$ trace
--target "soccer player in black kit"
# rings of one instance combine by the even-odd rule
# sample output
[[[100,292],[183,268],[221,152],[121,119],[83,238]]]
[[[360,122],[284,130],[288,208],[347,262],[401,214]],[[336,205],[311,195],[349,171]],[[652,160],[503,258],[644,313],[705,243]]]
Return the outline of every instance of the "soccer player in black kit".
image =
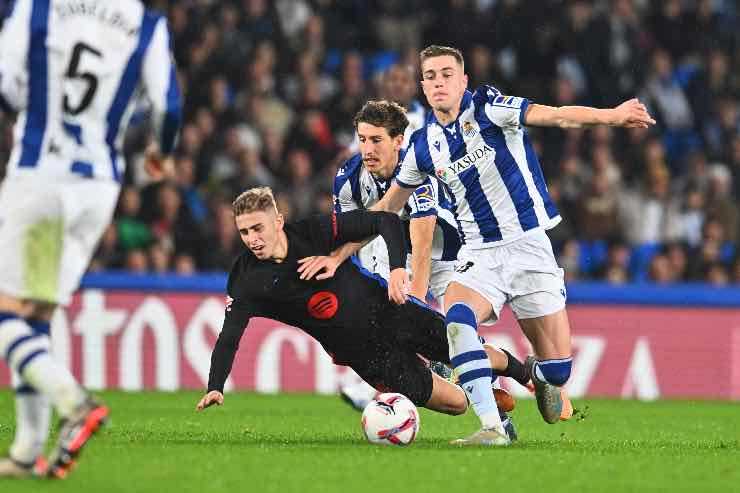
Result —
[[[418,355],[437,361],[449,362],[449,351],[443,316],[413,298],[407,298],[408,275],[405,269],[407,250],[403,226],[397,215],[360,210],[311,218],[287,224],[277,210],[271,189],[264,187],[250,189],[240,195],[233,203],[236,224],[247,249],[235,262],[229,276],[227,290],[230,301],[227,305],[224,324],[213,351],[207,392],[197,405],[197,410],[224,403],[223,388],[244,331],[251,317],[266,317],[301,328],[321,343],[337,364],[349,366],[366,381],[380,390],[404,394],[417,405],[448,414],[463,414],[469,405],[463,389],[431,372]],[[379,280],[368,276],[351,263],[342,264],[331,279],[308,282],[300,279],[297,270],[300,259],[316,255],[325,255],[344,243],[362,240],[380,234],[388,245],[391,274],[386,289]],[[523,364],[508,354],[491,351],[492,367],[504,376],[510,376],[525,384],[528,379]]]

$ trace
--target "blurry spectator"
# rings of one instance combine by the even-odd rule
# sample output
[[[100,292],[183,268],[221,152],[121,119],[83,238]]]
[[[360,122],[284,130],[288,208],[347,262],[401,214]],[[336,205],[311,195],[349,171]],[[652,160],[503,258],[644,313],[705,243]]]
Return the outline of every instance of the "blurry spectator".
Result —
[[[607,143],[597,143],[591,152],[591,157],[592,173],[595,175],[602,175],[605,182],[606,190],[612,194],[617,194],[621,187],[621,173],[619,165],[616,164],[611,149]]]
[[[314,187],[311,179],[313,170],[313,166],[311,158],[307,152],[301,149],[295,149],[288,154],[286,165],[291,179],[289,186],[292,198],[292,202],[296,219],[301,219],[307,217],[312,212],[314,197]]]
[[[609,58],[611,85],[606,86],[610,89],[606,91],[605,105],[617,104],[636,93],[637,85],[644,67],[642,66],[639,53],[645,49],[646,36],[640,25],[640,19],[634,7],[632,0],[614,0],[609,23]]]
[[[149,271],[149,261],[146,252],[142,249],[137,248],[129,251],[126,255],[124,268],[128,271],[135,274],[142,274]]]
[[[684,14],[681,0],[660,0],[651,2],[653,10],[648,21],[648,26],[658,45],[666,49],[670,50],[670,55],[678,60],[685,55],[689,47],[689,41],[686,30]]]
[[[578,229],[585,240],[605,239],[620,235],[621,233],[618,217],[618,196],[610,186],[610,182],[606,172],[602,172],[593,176],[580,201],[577,216]]]
[[[707,58],[701,58],[704,65],[689,81],[687,88],[687,93],[690,99],[693,112],[699,122],[705,123],[712,117],[712,113],[717,104],[717,97],[731,93],[730,61],[726,53],[721,50],[713,49]],[[702,127],[698,129],[699,131],[703,131]]]
[[[310,160],[319,167],[323,166],[333,158],[337,151],[337,149],[328,120],[323,112],[316,110],[308,110],[301,115],[287,138],[290,148],[296,150],[300,150],[308,155]],[[286,171],[290,170],[289,166]]]
[[[740,133],[740,110],[737,100],[727,97],[716,100],[714,109],[716,117],[709,120],[705,128],[705,133],[708,149],[711,155],[721,158],[728,148],[733,138]]]
[[[182,203],[182,198],[179,191],[174,184],[164,183],[157,189],[157,215],[151,224],[151,228],[157,241],[178,252],[185,252],[195,255],[199,254],[203,244],[202,235],[199,227]]]
[[[559,266],[565,271],[564,277],[566,282],[571,282],[581,278],[580,268],[579,267],[580,263],[579,259],[581,254],[579,245],[577,241],[571,239],[565,242],[558,257],[557,258]]]
[[[316,84],[316,88],[318,92],[319,103],[322,103],[333,97],[337,90],[337,85],[333,78],[327,74],[321,72],[318,65],[318,61],[315,54],[308,50],[302,50],[297,57],[295,72],[287,77],[283,82],[283,91],[288,101],[294,105],[299,105],[306,86],[311,83]]]
[[[669,189],[670,175],[667,167],[660,164],[655,164],[646,169],[646,183],[636,191],[627,191],[623,194],[619,203],[620,209],[619,213],[622,229],[631,243],[635,244],[664,242],[679,238],[681,233],[680,212],[680,203],[677,197],[672,196]]]
[[[687,269],[687,276],[689,280],[698,281],[705,280],[710,266],[722,262],[722,251],[725,239],[725,234],[723,225],[715,220],[709,220],[705,222],[703,236],[703,242],[690,253]]]
[[[695,190],[703,195],[707,195],[710,178],[709,169],[706,154],[701,151],[694,151],[687,156],[687,164],[685,173],[675,180],[674,187],[677,193],[686,193],[691,190]]]
[[[282,34],[291,39],[296,39],[304,29],[312,13],[311,6],[304,0],[275,0],[276,9],[280,23]]]
[[[719,164],[715,164],[710,167],[709,173],[710,177],[709,188],[705,208],[707,217],[717,221],[724,226],[724,240],[732,243],[736,243],[738,239],[738,229],[740,226],[740,211],[738,208],[737,201],[730,196],[731,188],[731,176],[729,170],[723,165]]]
[[[193,159],[187,156],[182,156],[176,160],[176,169],[175,182],[181,191],[182,196],[184,203],[193,219],[202,225],[206,221],[207,209],[204,198],[198,189],[195,185],[195,165]]]
[[[729,281],[729,277],[728,273],[723,264],[719,263],[711,263],[707,268],[706,281],[713,285],[718,287],[727,285]]]
[[[230,270],[231,267],[236,257],[243,249],[243,245],[234,223],[234,217],[230,203],[224,202],[217,205],[215,212],[215,222],[207,239],[207,247],[205,257],[203,264],[203,268],[207,270]]]
[[[89,267],[89,271],[100,271],[121,268],[123,263],[123,255],[118,245],[118,238],[116,228],[114,224],[110,224],[106,229],[94,254]]]
[[[407,0],[400,2],[393,0],[375,0],[384,13],[384,15],[374,17],[372,21],[377,38],[381,46],[386,49],[402,50],[407,47],[419,47],[421,43],[422,16],[417,13],[422,10],[425,3],[418,0]],[[453,11],[456,5],[467,3],[454,0],[450,2]],[[454,43],[455,40],[447,38],[446,43]],[[465,17],[466,21],[470,22],[471,17]],[[463,24],[449,23],[450,26]]]
[[[647,106],[651,114],[665,131],[665,140],[667,144],[667,151],[671,164],[693,145],[695,139],[692,134],[695,125],[694,116],[685,91],[674,73],[673,64],[669,53],[663,49],[658,48],[653,52],[649,72],[640,99]]]
[[[278,27],[276,13],[269,7],[272,2],[265,0],[242,0],[242,4],[244,11],[244,20],[242,23],[242,31],[248,35],[253,41],[259,41],[269,39],[275,39],[278,32]]]
[[[191,255],[185,254],[177,255],[174,261],[175,272],[180,275],[192,275],[196,273],[196,266],[195,261]]]
[[[700,242],[702,238],[702,232],[705,215],[704,208],[704,196],[697,188],[692,188],[685,194],[685,203],[679,218],[681,232],[679,237],[684,241],[692,248],[697,246]]]
[[[666,255],[662,253],[659,253],[652,258],[649,268],[649,278],[651,282],[662,284],[666,284],[671,282],[674,280],[673,276],[671,263]]]
[[[144,222],[139,219],[139,214],[141,207],[141,199],[139,190],[131,186],[126,186],[122,191],[119,202],[119,213],[115,223],[118,240],[118,244],[124,253],[136,248],[146,248],[153,239],[153,235],[150,229]]]
[[[672,278],[673,282],[681,282],[686,280],[688,264],[687,249],[683,244],[676,242],[667,245],[665,249],[665,254],[671,266]]]
[[[630,253],[628,245],[620,239],[615,238],[610,240],[607,252],[607,260],[600,270],[595,272],[596,278],[601,278],[612,284],[621,284],[629,281],[630,277],[629,272],[629,257]]]
[[[159,241],[152,244],[148,249],[149,259],[149,264],[153,272],[158,273],[165,273],[171,271],[171,258],[172,248],[165,241]]]

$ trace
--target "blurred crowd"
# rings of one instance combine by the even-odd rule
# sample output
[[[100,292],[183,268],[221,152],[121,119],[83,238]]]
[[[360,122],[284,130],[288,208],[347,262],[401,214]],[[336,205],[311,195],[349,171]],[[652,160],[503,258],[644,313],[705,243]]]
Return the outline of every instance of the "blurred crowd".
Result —
[[[616,284],[634,281],[740,283],[740,40],[740,10],[733,0],[604,0],[600,1],[510,0],[186,0],[148,2],[168,15],[181,86],[185,95],[185,118],[175,158],[175,179],[153,184],[144,171],[143,155],[149,136],[144,106],[126,137],[128,170],[117,213],[93,260],[92,269],[124,269],[135,272],[226,270],[241,247],[230,208],[232,198],[247,187],[269,184],[277,193],[278,207],[289,220],[332,210],[332,181],[353,140],[352,117],[366,100],[380,96],[382,74],[393,64],[418,68],[418,51],[428,44],[448,44],[463,50],[471,88],[486,83],[542,104],[612,106],[637,95],[659,122],[654,129],[626,131],[607,128],[572,130],[530,128],[550,190],[565,220],[549,233],[568,280],[603,279]],[[11,142],[9,114],[0,116],[0,163],[6,162]]]

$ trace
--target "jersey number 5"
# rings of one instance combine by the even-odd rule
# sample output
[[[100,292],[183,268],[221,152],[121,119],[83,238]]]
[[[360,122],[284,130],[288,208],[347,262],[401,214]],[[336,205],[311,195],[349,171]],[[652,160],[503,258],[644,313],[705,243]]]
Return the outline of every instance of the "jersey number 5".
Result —
[[[64,94],[64,111],[69,114],[73,115],[77,115],[85,110],[90,104],[94,96],[98,86],[98,79],[93,73],[89,72],[80,71],[80,61],[84,53],[89,53],[89,56],[94,56],[98,58],[102,58],[102,53],[84,42],[79,42],[74,45],[71,59],[66,73],[66,77],[72,79],[79,79],[87,82],[87,89],[79,102],[76,106],[72,106],[68,95]]]

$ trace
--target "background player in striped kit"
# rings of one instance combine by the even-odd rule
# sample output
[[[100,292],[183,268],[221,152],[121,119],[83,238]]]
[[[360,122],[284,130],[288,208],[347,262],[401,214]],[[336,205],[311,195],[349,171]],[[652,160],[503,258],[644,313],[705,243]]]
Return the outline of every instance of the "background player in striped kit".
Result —
[[[558,108],[535,104],[521,97],[506,96],[491,86],[483,86],[472,92],[468,91],[462,54],[457,49],[432,45],[421,51],[422,87],[432,110],[424,128],[414,133],[396,181],[375,208],[382,210],[397,210],[427,175],[436,175],[451,194],[460,228],[462,244],[455,276],[445,295],[446,320],[453,364],[482,424],[482,429],[459,443],[507,444],[490,388],[491,370],[477,336],[478,323],[497,320],[504,303],[511,306],[536,355],[528,359],[540,411],[547,422],[553,423],[569,411],[563,404],[558,387],[567,382],[571,369],[570,329],[565,308],[566,296],[562,270],[557,265],[545,230],[555,226],[561,219],[549,196],[536,155],[524,128],[524,124],[567,128],[601,124],[628,127],[646,127],[655,123],[641,103],[634,98],[610,110],[571,106]]]
[[[50,477],[65,477],[83,445],[106,418],[109,410],[86,394],[68,370],[50,354],[49,322],[55,306],[69,303],[97,243],[113,214],[125,165],[119,149],[139,92],[148,95],[160,150],[150,153],[151,164],[160,167],[168,163],[162,158],[173,149],[182,107],[170,50],[170,35],[164,18],[147,10],[138,0],[121,0],[116,3],[55,0],[19,0],[4,24],[0,46],[0,94],[4,107],[18,113],[14,131],[14,147],[0,191],[0,351],[13,373],[16,393],[16,435],[7,458],[0,460],[0,476],[31,476],[48,439],[50,413],[49,398],[62,418],[59,440],[46,470]]]

